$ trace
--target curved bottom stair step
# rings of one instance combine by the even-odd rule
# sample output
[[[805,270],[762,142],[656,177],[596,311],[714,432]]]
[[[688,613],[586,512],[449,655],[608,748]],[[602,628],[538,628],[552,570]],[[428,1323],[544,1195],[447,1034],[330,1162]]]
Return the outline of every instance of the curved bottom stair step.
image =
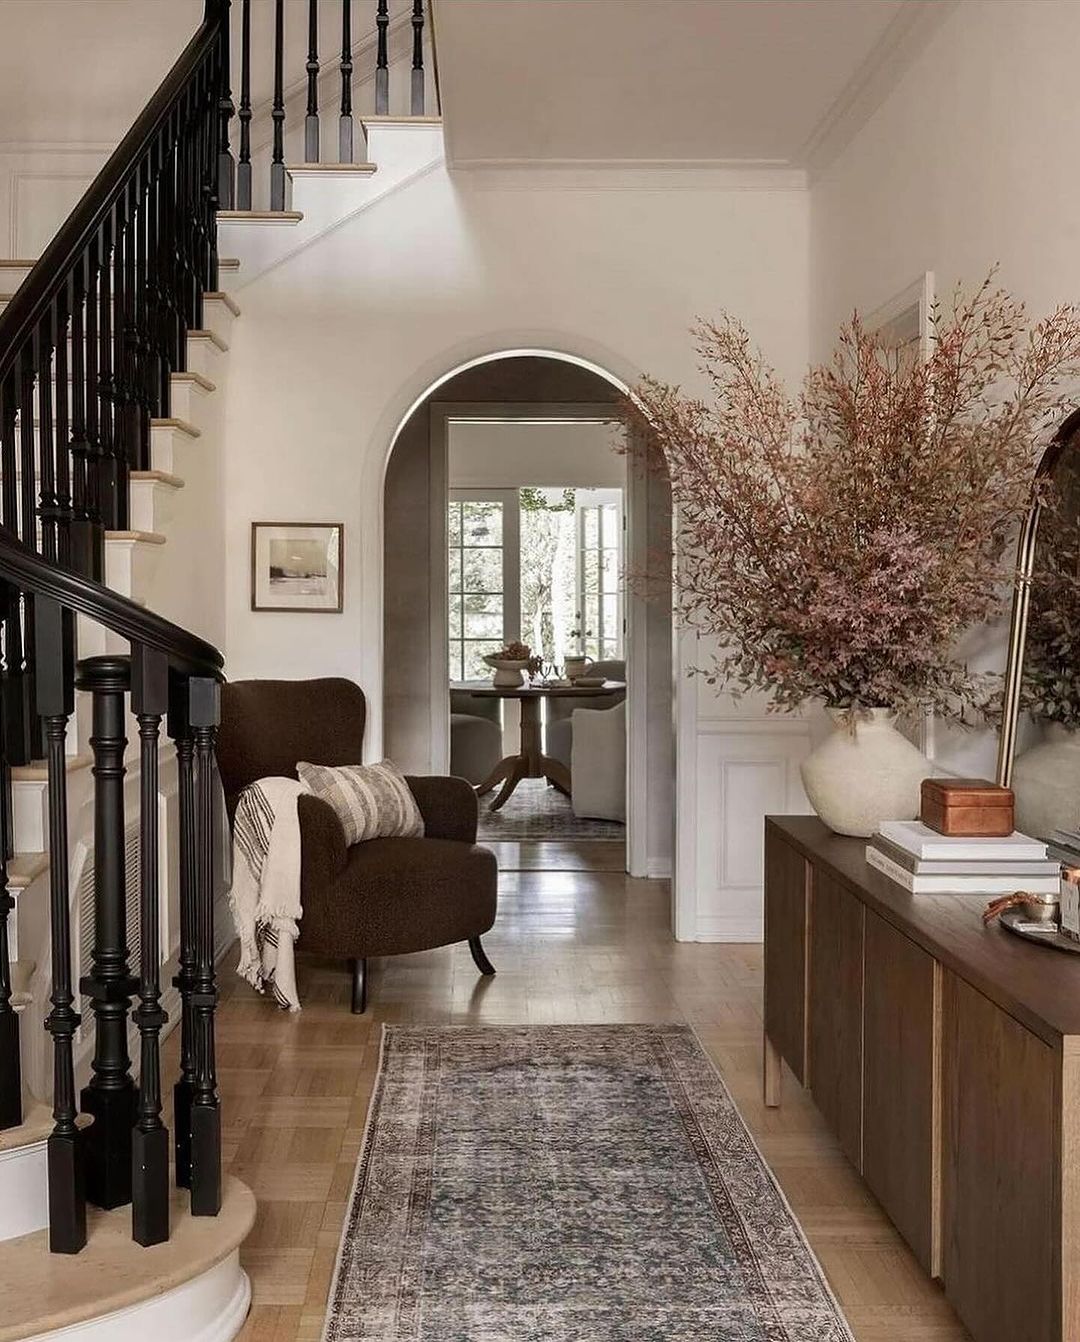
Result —
[[[231,1342],[243,1325],[250,1300],[250,1285],[239,1263],[239,1248],[253,1226],[256,1206],[253,1193],[236,1178],[225,1177],[222,1210],[217,1217],[192,1218],[187,1193],[174,1190],[171,1215],[172,1237],[167,1243],[146,1249],[131,1241],[131,1206],[108,1212],[88,1208],[88,1243],[80,1254],[69,1256],[49,1254],[46,1230],[6,1242],[0,1257],[0,1342],[146,1342]]]
[[[53,1117],[45,1106],[35,1103],[27,1107],[22,1124],[18,1127],[0,1131],[0,1243],[11,1241],[43,1229],[48,1224],[48,1211],[46,1177],[46,1141],[53,1127]],[[6,1260],[7,1243],[0,1252],[0,1264]]]

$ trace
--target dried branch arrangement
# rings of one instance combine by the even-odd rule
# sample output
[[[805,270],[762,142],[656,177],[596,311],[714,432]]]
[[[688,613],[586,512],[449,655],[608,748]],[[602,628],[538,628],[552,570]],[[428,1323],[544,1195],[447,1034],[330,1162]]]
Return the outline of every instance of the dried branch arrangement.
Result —
[[[831,361],[809,370],[800,394],[792,399],[734,317],[699,324],[693,335],[710,398],[687,397],[680,388],[647,377],[633,390],[623,408],[652,453],[666,465],[679,518],[682,556],[676,578],[678,613],[721,649],[705,674],[734,693],[763,691],[778,710],[816,699],[840,708],[931,709],[951,717],[983,704],[990,686],[956,657],[957,640],[967,628],[998,618],[1008,597],[1007,573],[1013,528],[1028,507],[1037,441],[1059,414],[1063,387],[1080,373],[1080,308],[1065,306],[1030,326],[1022,304],[994,284],[993,273],[973,295],[957,290],[948,315],[935,312],[931,353],[923,360],[886,348],[855,316],[843,330]]]

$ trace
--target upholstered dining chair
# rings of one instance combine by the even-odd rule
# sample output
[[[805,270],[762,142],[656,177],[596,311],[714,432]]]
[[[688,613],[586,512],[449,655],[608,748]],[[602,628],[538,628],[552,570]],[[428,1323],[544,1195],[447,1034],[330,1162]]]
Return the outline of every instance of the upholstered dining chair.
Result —
[[[301,919],[297,951],[350,961],[353,975],[352,1011],[360,1015],[366,1008],[368,958],[421,951],[466,940],[480,974],[495,974],[480,941],[496,920],[498,866],[493,852],[476,844],[478,803],[470,783],[454,777],[408,777],[408,783],[424,819],[425,835],[417,838],[376,838],[348,847],[339,817],[327,802],[311,794],[297,799],[301,841]],[[295,777],[298,761],[334,766],[361,764],[367,705],[363,691],[348,679],[328,678],[307,680],[251,680],[224,685],[216,756],[231,819],[242,789],[266,776]]]

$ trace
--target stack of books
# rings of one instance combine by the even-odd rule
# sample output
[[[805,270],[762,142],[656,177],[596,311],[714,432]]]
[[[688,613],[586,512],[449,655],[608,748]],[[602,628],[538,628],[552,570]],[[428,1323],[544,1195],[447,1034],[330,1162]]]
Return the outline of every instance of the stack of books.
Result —
[[[866,848],[866,861],[908,891],[917,894],[941,894],[1002,895],[1022,889],[1031,894],[1059,894],[1060,860],[1049,855],[1047,844],[1017,832],[1004,838],[954,837],[941,834],[918,821],[884,821]]]

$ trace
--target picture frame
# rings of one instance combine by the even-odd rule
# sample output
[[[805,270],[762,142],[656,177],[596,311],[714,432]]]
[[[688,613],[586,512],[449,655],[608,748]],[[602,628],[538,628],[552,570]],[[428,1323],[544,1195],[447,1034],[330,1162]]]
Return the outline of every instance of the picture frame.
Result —
[[[255,611],[341,613],[343,609],[344,524],[315,522],[260,522],[251,523],[251,609]]]

